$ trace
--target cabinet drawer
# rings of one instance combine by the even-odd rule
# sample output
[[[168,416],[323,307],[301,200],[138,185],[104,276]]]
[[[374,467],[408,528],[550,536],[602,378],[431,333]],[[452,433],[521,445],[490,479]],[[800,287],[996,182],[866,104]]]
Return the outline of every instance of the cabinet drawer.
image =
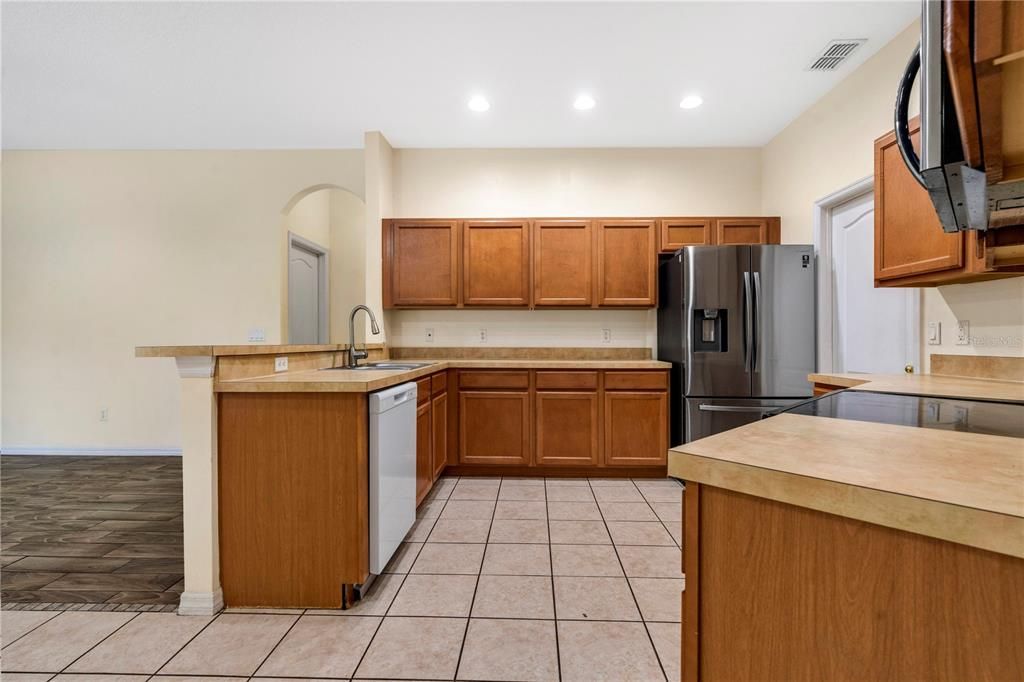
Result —
[[[607,371],[605,375],[605,390],[666,390],[668,386],[668,374],[663,371]]]
[[[416,381],[417,391],[417,404],[420,405],[430,400],[431,394],[431,377],[424,377]]]
[[[598,385],[598,373],[594,371],[546,371],[542,370],[536,372],[536,388],[540,390],[563,389],[596,389]]]
[[[529,385],[529,372],[525,370],[517,371],[459,371],[459,389],[469,389],[527,389]]]
[[[447,389],[447,371],[442,371],[430,376],[431,395],[437,395],[443,392]]]

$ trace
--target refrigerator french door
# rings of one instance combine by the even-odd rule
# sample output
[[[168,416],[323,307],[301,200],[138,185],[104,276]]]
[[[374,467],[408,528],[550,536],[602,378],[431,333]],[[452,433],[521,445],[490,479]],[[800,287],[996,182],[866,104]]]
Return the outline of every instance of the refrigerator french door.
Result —
[[[813,394],[807,375],[815,369],[815,284],[813,247],[801,245],[685,247],[662,263],[659,269],[658,358],[672,363],[673,414],[672,419],[673,446],[756,420]]]

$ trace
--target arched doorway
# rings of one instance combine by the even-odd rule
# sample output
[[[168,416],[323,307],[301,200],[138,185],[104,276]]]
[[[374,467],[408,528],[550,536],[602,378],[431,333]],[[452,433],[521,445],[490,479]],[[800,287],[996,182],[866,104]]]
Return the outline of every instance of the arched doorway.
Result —
[[[347,341],[345,319],[352,307],[362,302],[365,295],[365,204],[360,197],[339,186],[325,184],[312,186],[295,194],[282,210],[282,292],[281,337],[288,344],[335,343]]]

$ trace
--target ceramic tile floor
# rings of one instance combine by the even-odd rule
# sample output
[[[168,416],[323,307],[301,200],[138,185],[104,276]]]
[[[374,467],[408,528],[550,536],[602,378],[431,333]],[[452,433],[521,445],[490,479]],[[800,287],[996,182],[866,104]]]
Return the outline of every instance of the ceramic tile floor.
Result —
[[[679,680],[681,568],[680,553],[682,486],[670,479],[600,479],[444,478],[435,486],[407,540],[365,599],[350,611],[305,610],[263,612],[232,610],[213,618],[158,613],[3,611],[0,662],[4,681],[50,680],[111,682],[115,680],[247,678],[290,678],[418,680]]]

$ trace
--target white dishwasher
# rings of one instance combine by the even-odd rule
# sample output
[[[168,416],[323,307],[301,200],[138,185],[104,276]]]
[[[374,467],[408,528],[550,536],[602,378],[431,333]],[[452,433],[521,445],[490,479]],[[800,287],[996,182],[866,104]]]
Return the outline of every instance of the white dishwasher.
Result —
[[[370,573],[380,575],[414,523],[416,514],[416,424],[417,390],[415,383],[407,383],[369,394],[369,471]]]

